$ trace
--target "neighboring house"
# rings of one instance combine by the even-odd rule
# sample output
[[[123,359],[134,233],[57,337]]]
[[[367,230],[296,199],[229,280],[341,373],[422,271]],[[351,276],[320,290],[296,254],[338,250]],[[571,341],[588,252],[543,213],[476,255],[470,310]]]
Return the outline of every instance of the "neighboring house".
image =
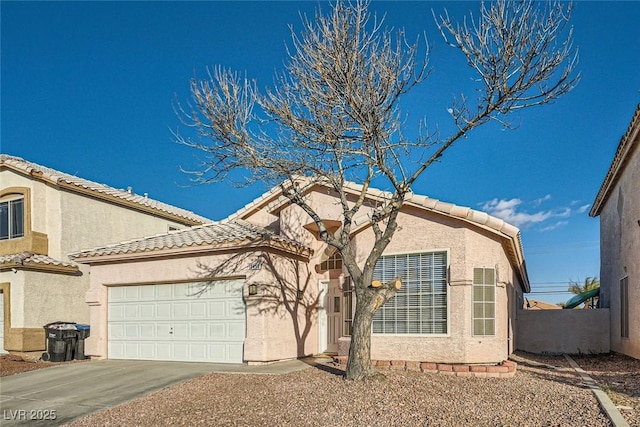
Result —
[[[67,253],[102,244],[201,224],[210,221],[193,213],[127,191],[119,190],[29,162],[20,158],[2,154],[0,160],[0,330],[3,336],[0,349],[15,351],[38,351],[44,349],[45,342],[43,325],[54,321],[89,322],[89,308],[84,301],[89,285],[88,267],[68,261]]]
[[[593,217],[600,216],[600,247],[601,255],[600,278],[600,306],[610,308],[611,331],[611,350],[640,359],[640,281],[640,105],[638,105],[630,124],[619,144],[614,158],[589,214]]]
[[[302,209],[286,200],[277,186],[223,221],[143,239],[83,251],[70,255],[76,262],[91,265],[91,286],[86,298],[91,310],[91,335],[86,345],[88,354],[101,358],[174,360],[240,363],[261,363],[326,352],[347,354],[355,303],[351,283],[339,255],[316,238],[318,228]],[[395,297],[379,309],[373,322],[372,359],[466,363],[497,363],[505,360],[515,347],[516,314],[530,289],[518,229],[485,213],[413,194],[405,203],[398,218],[398,229],[378,264],[376,278],[385,281],[400,278],[402,287]],[[302,180],[299,184],[311,206],[315,208],[329,229],[339,229],[342,210],[336,194],[323,184]],[[354,221],[353,240],[359,261],[364,262],[374,239],[366,213]],[[388,194],[377,190],[370,190],[367,204],[383,203]],[[361,188],[350,183],[345,190],[355,199]]]
[[[525,302],[523,308],[523,309],[528,310],[555,310],[562,309],[562,307],[558,305],[542,301],[525,298]]]

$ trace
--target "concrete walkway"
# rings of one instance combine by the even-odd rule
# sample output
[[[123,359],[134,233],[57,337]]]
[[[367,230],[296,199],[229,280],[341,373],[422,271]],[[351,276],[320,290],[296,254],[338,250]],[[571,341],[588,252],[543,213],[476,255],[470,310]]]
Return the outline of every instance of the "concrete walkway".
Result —
[[[5,426],[52,426],[61,425],[77,418],[138,398],[155,391],[213,372],[247,374],[282,374],[308,368],[310,364],[297,360],[255,366],[223,364],[175,362],[114,360],[99,360],[82,363],[67,364],[0,378],[0,425]]]

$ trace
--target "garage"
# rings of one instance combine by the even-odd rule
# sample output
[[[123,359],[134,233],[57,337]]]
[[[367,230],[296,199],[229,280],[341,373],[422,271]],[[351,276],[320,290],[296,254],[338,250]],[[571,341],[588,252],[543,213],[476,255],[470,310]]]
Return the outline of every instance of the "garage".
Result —
[[[115,359],[160,360],[227,363],[243,363],[243,347],[246,330],[245,307],[242,296],[243,279],[232,280],[165,284],[111,286],[108,290],[108,358]]]

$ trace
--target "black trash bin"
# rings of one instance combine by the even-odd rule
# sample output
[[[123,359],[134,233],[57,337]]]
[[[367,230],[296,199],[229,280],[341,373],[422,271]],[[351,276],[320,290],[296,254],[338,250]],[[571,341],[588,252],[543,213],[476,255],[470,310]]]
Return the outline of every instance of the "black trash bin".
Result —
[[[42,359],[46,361],[59,362],[72,360],[74,354],[77,337],[77,333],[75,323],[57,321],[44,325],[46,341],[46,352],[42,354]]]
[[[87,358],[84,352],[84,340],[89,337],[90,333],[90,326],[83,324],[76,324],[76,335],[77,339],[75,349],[75,353],[74,358],[77,360],[83,360]]]

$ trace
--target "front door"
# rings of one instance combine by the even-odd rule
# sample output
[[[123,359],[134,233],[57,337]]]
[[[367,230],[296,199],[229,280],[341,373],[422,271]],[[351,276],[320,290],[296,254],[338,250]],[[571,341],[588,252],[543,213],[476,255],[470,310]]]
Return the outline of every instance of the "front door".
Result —
[[[338,353],[338,340],[341,336],[343,319],[342,314],[342,292],[340,288],[340,284],[338,280],[331,280],[329,283],[326,303],[327,319],[327,352],[334,353]]]
[[[338,280],[324,280],[319,282],[319,288],[320,298],[318,322],[318,332],[319,342],[318,353],[338,353],[338,340],[342,335],[342,321],[343,323],[342,311],[343,297],[340,288],[340,284]]]

